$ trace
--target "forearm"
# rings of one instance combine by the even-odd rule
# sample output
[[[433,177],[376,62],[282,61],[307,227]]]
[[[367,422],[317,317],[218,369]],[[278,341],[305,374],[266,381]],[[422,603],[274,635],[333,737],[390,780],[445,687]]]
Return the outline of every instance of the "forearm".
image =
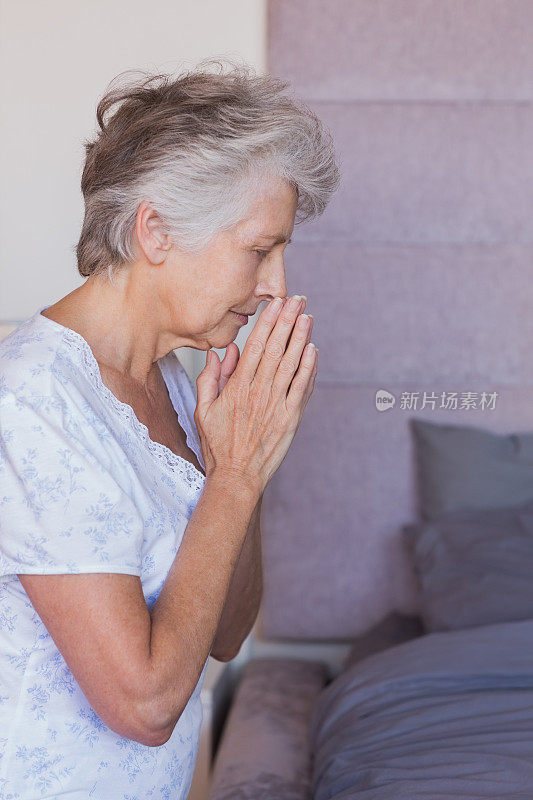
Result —
[[[212,655],[225,661],[235,656],[252,628],[259,610],[262,594],[262,557],[260,520],[262,499],[262,494],[254,509],[248,528],[245,541],[232,577],[223,611],[212,649]]]
[[[185,531],[182,541],[157,600],[151,610],[150,654],[146,677],[147,714],[151,715],[151,728],[155,731],[172,730],[195,687],[212,646],[226,599],[231,579],[247,534],[249,523],[257,502],[257,495],[245,489],[228,489],[229,479],[219,476],[208,477]]]

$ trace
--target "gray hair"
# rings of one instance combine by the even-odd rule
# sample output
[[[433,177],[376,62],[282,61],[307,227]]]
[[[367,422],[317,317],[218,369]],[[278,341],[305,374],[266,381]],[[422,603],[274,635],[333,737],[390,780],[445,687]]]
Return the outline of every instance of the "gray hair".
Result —
[[[182,249],[195,250],[205,247],[217,232],[231,228],[242,219],[268,175],[282,178],[294,186],[298,197],[295,225],[322,213],[340,181],[331,135],[313,111],[289,92],[289,83],[271,75],[257,74],[250,66],[226,60],[231,67],[225,74],[220,59],[203,59],[195,69],[174,76],[130,70],[120,74],[108,86],[97,107],[97,120],[100,128],[93,141],[85,141],[86,158],[81,183],[85,206],[84,222],[76,251],[79,273],[83,276],[107,273],[109,280],[120,267],[134,260],[133,242],[137,209],[144,198],[159,215],[165,230]],[[143,79],[113,86],[122,76],[130,72],[141,72]],[[208,71],[211,66],[220,66],[219,72]],[[108,120],[103,117],[118,105]]]

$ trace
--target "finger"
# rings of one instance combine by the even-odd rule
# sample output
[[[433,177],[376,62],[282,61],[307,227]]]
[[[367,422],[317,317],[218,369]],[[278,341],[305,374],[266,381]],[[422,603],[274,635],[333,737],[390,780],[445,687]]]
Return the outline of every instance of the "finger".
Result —
[[[306,340],[305,345],[309,343],[311,339],[314,322],[314,318],[313,315],[309,314],[308,316],[309,318],[309,322]]]
[[[221,373],[219,381],[219,393],[221,392],[235,369],[239,359],[240,355],[239,347],[235,342],[231,342],[228,346],[223,360],[221,366]]]
[[[309,321],[306,339],[302,348],[298,355],[298,361],[297,366],[298,368],[301,359],[301,355],[305,346],[309,343],[311,339],[314,321],[313,315],[309,315]],[[290,389],[290,383],[286,390],[289,391]],[[291,379],[291,383],[294,376],[294,374]],[[293,334],[296,327],[294,327]]]
[[[302,296],[302,306],[301,304],[299,311],[298,309],[298,314],[303,314],[306,310],[307,298],[304,296]],[[290,344],[290,341],[292,337],[292,334],[294,330],[294,326],[291,332],[289,340],[287,344],[287,348]]]
[[[292,331],[302,303],[302,297],[296,294],[285,305],[278,318],[273,330],[266,343],[263,356],[256,370],[255,381],[271,388],[281,360],[286,350],[288,338]]]
[[[315,381],[317,373],[318,365],[318,349],[315,349],[315,357],[314,366],[311,375],[306,388],[304,394],[301,405],[301,411],[302,415],[307,404],[314,389]]]
[[[217,399],[219,392],[219,384],[221,365],[217,353],[213,350],[209,350],[206,355],[206,364],[196,379],[197,391],[197,402],[196,406],[201,416],[206,412],[213,402]]]
[[[317,373],[318,359],[318,350],[316,350],[315,363],[311,377],[306,388],[302,402],[302,413],[305,408],[310,397],[314,389],[315,381]]]
[[[284,298],[274,298],[274,300],[265,307],[261,313],[255,325],[244,346],[243,350],[233,374],[240,382],[247,383],[251,383],[255,376],[257,368],[261,361],[265,350],[266,343],[277,321],[284,304]],[[281,300],[281,304],[275,304],[275,300]]]
[[[309,316],[304,313],[298,316],[295,326],[294,326],[289,344],[280,362],[272,383],[273,393],[287,395],[289,387],[297,372],[303,351],[309,340],[311,324],[311,320]]]
[[[289,411],[294,411],[303,410],[304,400],[309,382],[315,382],[312,376],[317,356],[316,349],[310,343],[303,352],[300,366],[292,381],[292,383],[286,399],[286,404]]]

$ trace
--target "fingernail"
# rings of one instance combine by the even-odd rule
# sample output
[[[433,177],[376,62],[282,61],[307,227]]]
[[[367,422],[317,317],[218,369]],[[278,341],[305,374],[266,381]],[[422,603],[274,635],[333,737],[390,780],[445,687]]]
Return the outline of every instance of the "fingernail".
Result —
[[[298,308],[301,302],[302,296],[298,295],[294,295],[291,299],[290,304],[290,309],[294,309]]]
[[[271,310],[275,312],[279,311],[283,303],[283,302],[282,298],[278,297],[272,301],[271,306]]]

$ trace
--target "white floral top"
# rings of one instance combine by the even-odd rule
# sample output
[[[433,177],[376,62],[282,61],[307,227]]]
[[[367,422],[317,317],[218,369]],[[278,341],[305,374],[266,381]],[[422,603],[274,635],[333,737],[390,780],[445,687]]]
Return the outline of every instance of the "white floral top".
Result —
[[[149,438],[148,429],[103,383],[96,360],[86,340],[78,333],[40,314],[46,305],[0,341],[0,800],[183,800],[188,796],[197,757],[202,712],[200,691],[207,660],[194,691],[169,740],[163,746],[149,747],[123,737],[109,728],[93,710],[25,592],[16,574],[37,574],[115,572],[139,575],[148,608],[154,604],[181,542],[183,534],[206,479],[190,462]],[[173,351],[158,362],[188,444],[205,472],[200,443],[193,418],[197,390]]]

